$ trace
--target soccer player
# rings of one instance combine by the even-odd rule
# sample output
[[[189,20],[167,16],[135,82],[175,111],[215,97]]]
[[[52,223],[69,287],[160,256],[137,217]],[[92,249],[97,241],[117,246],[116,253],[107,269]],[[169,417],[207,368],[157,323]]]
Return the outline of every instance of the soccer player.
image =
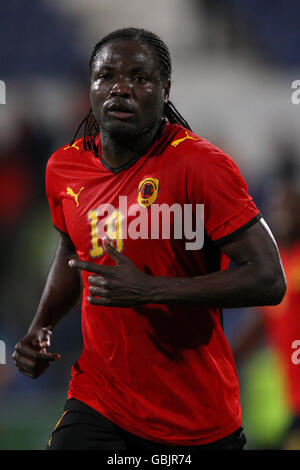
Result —
[[[285,294],[285,279],[275,241],[248,193],[246,185],[233,161],[219,149],[194,133],[169,100],[171,69],[170,55],[166,44],[153,33],[135,28],[125,28],[109,34],[96,45],[90,60],[90,92],[91,110],[85,119],[84,139],[73,140],[52,155],[47,166],[46,189],[53,221],[60,233],[60,241],[37,312],[25,337],[17,344],[13,355],[16,366],[24,374],[36,378],[54,361],[61,358],[58,354],[47,352],[54,327],[79,299],[83,280],[82,304],[83,352],[72,368],[70,385],[64,412],[49,439],[48,449],[153,450],[243,449],[245,442],[242,426],[238,380],[233,358],[222,328],[222,308],[278,304]],[[191,241],[194,232],[196,239],[199,219],[204,223],[204,245]],[[162,211],[156,219],[155,207]],[[228,270],[230,259],[235,266]],[[192,220],[193,234],[188,225]],[[204,212],[197,211],[204,204]],[[165,208],[173,208],[166,215]]]

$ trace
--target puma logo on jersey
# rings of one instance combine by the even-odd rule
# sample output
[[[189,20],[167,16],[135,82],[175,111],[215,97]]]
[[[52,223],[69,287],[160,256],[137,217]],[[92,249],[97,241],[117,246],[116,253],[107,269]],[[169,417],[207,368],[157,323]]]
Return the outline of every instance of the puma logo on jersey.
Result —
[[[66,195],[67,194],[73,197],[74,197],[77,207],[79,206],[79,202],[78,200],[80,192],[85,188],[83,187],[81,188],[78,193],[76,193],[71,189],[73,188],[68,187],[66,191]]]
[[[79,150],[79,146],[78,148],[77,143],[82,139],[79,139],[77,140],[71,145],[66,146],[64,149],[65,150],[72,148],[77,148],[75,149]]]
[[[198,140],[200,139],[194,138],[188,134],[187,130],[185,133],[186,135],[185,137],[175,140],[170,144],[174,147],[176,147],[181,143],[188,139],[191,140]]]

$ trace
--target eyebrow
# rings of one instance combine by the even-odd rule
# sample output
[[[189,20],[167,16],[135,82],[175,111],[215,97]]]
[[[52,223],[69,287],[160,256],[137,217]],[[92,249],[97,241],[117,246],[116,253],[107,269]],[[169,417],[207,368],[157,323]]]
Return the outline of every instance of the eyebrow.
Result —
[[[137,73],[140,72],[145,72],[150,73],[151,71],[149,70],[149,66],[150,65],[146,64],[143,66],[134,66],[131,70],[131,72]]]
[[[145,64],[141,65],[133,65],[133,66],[130,70],[130,74],[143,73],[150,77],[151,76],[157,76],[159,73],[159,71],[155,69],[150,68],[148,64]],[[99,66],[94,68],[94,73],[97,74],[104,72],[114,72],[115,68],[113,65],[102,63],[103,64],[99,64]]]
[[[108,70],[108,71],[113,70],[114,67],[110,65],[106,64],[101,64],[97,67],[96,63],[94,66],[94,67],[96,71],[103,70],[103,69]]]
[[[149,65],[147,64],[143,65],[136,65],[131,68],[131,72],[135,72],[146,71],[149,73],[150,73]],[[101,70],[105,69],[111,71],[112,71],[116,68],[112,65],[106,64],[101,63],[96,69],[97,71],[101,69]]]

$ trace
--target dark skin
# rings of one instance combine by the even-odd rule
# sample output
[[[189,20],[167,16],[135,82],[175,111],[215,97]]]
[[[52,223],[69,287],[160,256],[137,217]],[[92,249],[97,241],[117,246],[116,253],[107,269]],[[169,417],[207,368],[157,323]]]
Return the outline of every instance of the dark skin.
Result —
[[[89,277],[90,289],[88,300],[92,305],[124,307],[153,303],[179,303],[189,305],[209,305],[222,308],[277,304],[281,302],[286,290],[285,279],[276,244],[264,221],[260,221],[223,246],[222,251],[236,264],[233,269],[202,276],[186,278],[153,277],[139,270],[128,257],[115,250],[107,240],[103,240],[104,251],[115,261],[115,266],[103,266],[77,260],[75,248],[66,235],[62,235],[50,273],[36,314],[26,336],[16,346],[13,356],[16,366],[25,375],[36,378],[49,366],[50,362],[60,359],[59,354],[47,353],[53,328],[80,298],[80,270],[91,272]],[[90,97],[95,117],[99,123],[102,146],[102,156],[109,165],[116,168],[149,149],[161,124],[163,106],[169,96],[170,82],[162,80],[158,73],[158,65],[150,48],[135,41],[119,41],[107,44],[100,51],[95,60],[91,78]]]
[[[91,76],[90,89],[90,98],[94,115],[99,125],[101,137],[101,147],[102,157],[112,168],[116,168],[126,163],[137,156],[142,155],[151,147],[161,123],[164,105],[168,100],[170,89],[170,80],[162,81],[156,57],[148,46],[137,41],[122,41],[105,44],[95,58]]]

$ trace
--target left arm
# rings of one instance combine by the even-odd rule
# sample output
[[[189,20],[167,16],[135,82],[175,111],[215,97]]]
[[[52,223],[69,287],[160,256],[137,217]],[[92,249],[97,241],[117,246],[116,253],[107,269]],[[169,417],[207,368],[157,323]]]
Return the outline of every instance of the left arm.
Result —
[[[234,262],[235,266],[229,270],[216,272],[208,275],[183,278],[171,277],[159,277],[147,275],[140,270],[124,255],[117,252],[105,239],[103,243],[104,249],[116,262],[116,266],[102,266],[91,263],[72,260],[71,267],[85,270],[98,275],[89,276],[90,290],[88,301],[93,305],[119,306],[124,307],[139,305],[149,303],[159,303],[163,304],[172,303],[192,305],[203,304],[223,308],[246,307],[264,305],[278,305],[282,300],[286,291],[286,284],[285,277],[276,243],[266,223],[262,219],[254,225],[236,236],[220,249]]]
[[[285,295],[286,287],[285,277],[276,243],[265,222],[261,220],[245,231],[235,236],[230,243],[224,245],[221,249],[233,262],[235,266],[229,270],[216,272],[208,275],[184,279],[165,278],[166,293],[171,301],[187,301],[185,303],[204,304],[222,308],[248,307],[266,305],[276,305],[280,303]]]

